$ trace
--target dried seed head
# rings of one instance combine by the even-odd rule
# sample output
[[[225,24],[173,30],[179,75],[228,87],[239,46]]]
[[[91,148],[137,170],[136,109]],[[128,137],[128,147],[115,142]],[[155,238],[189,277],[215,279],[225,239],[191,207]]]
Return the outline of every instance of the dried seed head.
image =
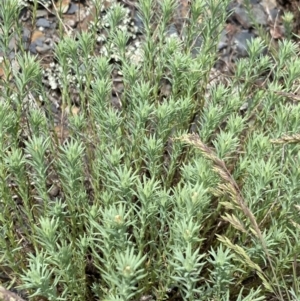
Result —
[[[116,215],[115,218],[115,222],[119,223],[117,224],[122,224],[123,222],[123,220],[121,216],[120,215]]]

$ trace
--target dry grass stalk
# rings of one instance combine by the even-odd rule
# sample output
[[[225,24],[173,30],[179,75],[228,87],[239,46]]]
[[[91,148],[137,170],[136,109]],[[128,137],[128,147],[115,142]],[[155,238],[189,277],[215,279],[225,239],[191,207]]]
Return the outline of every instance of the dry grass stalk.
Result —
[[[242,196],[238,186],[232,176],[229,172],[224,162],[217,157],[211,148],[210,148],[203,143],[197,135],[185,135],[180,138],[180,140],[188,143],[193,145],[201,150],[202,154],[208,159],[212,161],[214,165],[213,170],[225,181],[227,185],[221,185],[219,188],[227,189],[226,193],[227,193],[232,197],[234,202],[239,205],[245,215],[248,217],[256,232],[258,237],[262,235],[254,216],[246,204]]]
[[[245,216],[249,218],[251,224],[254,229],[253,233],[258,237],[267,256],[270,266],[274,275],[276,275],[265,241],[260,230],[256,219],[251,211],[248,207],[245,201],[242,196],[239,188],[236,182],[228,170],[224,162],[217,157],[213,150],[203,143],[200,139],[198,135],[194,134],[188,134],[182,136],[177,139],[184,142],[185,142],[197,148],[202,152],[203,156],[214,163],[213,169],[226,183],[226,185],[222,185],[218,187],[220,191],[220,187],[227,190],[225,193],[227,193],[232,197],[232,201],[237,204],[243,212]],[[281,293],[279,290],[279,296]]]
[[[281,137],[277,139],[273,139],[272,138],[271,143],[278,144],[282,144],[289,143],[287,144],[295,143],[299,143],[300,141],[300,134],[294,134],[292,135],[284,135]]]

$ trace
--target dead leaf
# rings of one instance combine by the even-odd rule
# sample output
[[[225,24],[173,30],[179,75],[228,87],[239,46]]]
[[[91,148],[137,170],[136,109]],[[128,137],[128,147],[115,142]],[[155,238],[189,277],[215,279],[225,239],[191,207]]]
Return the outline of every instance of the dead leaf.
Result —
[[[276,25],[272,27],[271,26],[270,32],[273,39],[278,39],[283,38],[284,32],[284,31],[280,26],[276,26]]]
[[[66,126],[58,125],[54,127],[54,131],[60,143],[63,143],[68,137],[69,136],[69,132]]]
[[[61,0],[56,2],[56,9],[63,14],[67,13],[67,10],[68,12],[70,6],[71,0]]]
[[[71,109],[71,111],[69,107],[70,106],[66,106],[63,110],[63,114],[67,115],[71,114],[69,113],[71,112],[73,116],[79,115],[77,114],[80,112],[80,108],[76,106],[72,106]]]
[[[71,111],[73,116],[77,116],[80,111],[80,108],[76,106],[72,106]]]
[[[35,30],[32,35],[31,37],[31,41],[32,43],[36,41],[35,40],[39,39],[40,38],[44,37],[44,33],[42,31],[36,30]]]

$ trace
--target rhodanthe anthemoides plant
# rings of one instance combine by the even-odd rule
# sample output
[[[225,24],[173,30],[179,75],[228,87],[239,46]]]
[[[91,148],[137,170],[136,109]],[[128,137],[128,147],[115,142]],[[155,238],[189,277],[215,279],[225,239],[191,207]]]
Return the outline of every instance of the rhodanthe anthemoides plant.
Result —
[[[56,104],[44,83],[42,65],[38,58],[28,53],[21,39],[22,31],[18,18],[22,6],[18,0],[7,0],[0,3],[0,41],[3,75],[0,80],[0,299],[21,300],[12,290],[27,300],[116,300],[120,301],[131,300],[296,300],[300,299],[299,282],[299,174],[300,109],[297,91],[300,70],[299,47],[292,39],[292,32],[275,47],[267,39],[255,38],[248,45],[248,57],[235,61],[234,76],[214,75],[218,41],[228,14],[228,1],[193,0],[180,34],[173,34],[171,29],[177,6],[176,0],[139,0],[136,8],[143,30],[137,54],[133,56],[128,49],[133,35],[122,30],[127,8],[117,1],[109,7],[103,27],[96,14],[90,31],[70,35],[64,34],[64,26],[60,25],[60,38],[55,47],[53,55],[56,66],[60,98]],[[16,40],[17,55],[11,57],[9,43],[13,36]],[[97,12],[101,10],[103,2],[94,0]],[[33,16],[41,3],[33,0]],[[291,17],[285,14],[285,26],[289,29]],[[60,114],[58,119],[52,106],[59,106]],[[122,83],[122,88],[116,92],[115,83]],[[101,38],[96,37],[101,26]]]

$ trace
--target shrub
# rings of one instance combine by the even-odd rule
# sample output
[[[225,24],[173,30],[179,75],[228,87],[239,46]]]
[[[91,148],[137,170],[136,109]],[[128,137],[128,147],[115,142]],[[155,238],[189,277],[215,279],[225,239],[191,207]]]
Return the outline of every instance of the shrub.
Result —
[[[169,36],[169,29],[176,6],[176,0],[153,1],[141,0],[138,7],[143,25],[143,36],[137,61],[127,50],[132,37],[119,27],[125,15],[124,7],[119,4],[110,6],[104,41],[100,42],[103,55],[96,54],[98,19],[89,31],[76,36],[62,37],[54,52],[58,66],[61,118],[58,123],[52,109],[53,103],[45,85],[40,61],[27,53],[21,43],[14,61],[20,67],[15,67],[9,59],[9,42],[15,32],[21,37],[21,28],[17,21],[20,8],[17,0],[1,1],[1,47],[5,54],[2,64],[0,115],[0,227],[1,281],[4,286],[16,288],[29,296],[29,300],[149,300],[154,297],[158,300],[260,300],[273,297],[283,300],[299,300],[298,266],[299,240],[299,146],[300,110],[296,93],[300,64],[298,45],[290,39],[280,41],[278,47],[273,47],[260,37],[248,44],[249,57],[237,60],[233,77],[219,77],[213,82],[218,40],[227,15],[227,1],[192,1],[189,21],[185,22],[181,36]],[[123,92],[111,100],[116,71],[122,76]],[[72,98],[71,89],[77,89],[78,100]],[[195,42],[200,36],[201,44],[197,49]],[[269,47],[268,55],[261,54]],[[153,8],[159,4],[159,11]]]

